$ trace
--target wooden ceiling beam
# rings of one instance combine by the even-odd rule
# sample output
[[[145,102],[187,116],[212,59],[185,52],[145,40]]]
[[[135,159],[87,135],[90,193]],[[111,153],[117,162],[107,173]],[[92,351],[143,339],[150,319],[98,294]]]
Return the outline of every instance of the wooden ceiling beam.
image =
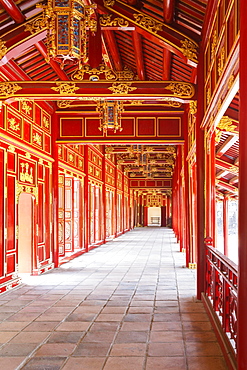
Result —
[[[166,48],[164,48],[163,51],[163,80],[166,81],[170,80],[171,62],[171,52]]]
[[[229,183],[225,181],[219,180],[216,185],[218,187],[223,188],[235,194],[239,193],[238,192],[238,188],[236,186],[232,185]]]
[[[229,184],[231,184],[238,183],[239,179],[239,178],[240,177],[237,176],[233,177],[233,178],[229,180]]]
[[[144,13],[119,0],[114,2],[112,5],[105,5],[107,1],[101,0],[95,0],[101,12],[112,15],[116,14],[119,17],[124,19],[131,24],[135,26],[139,33],[143,35],[152,42],[155,39],[164,47],[168,48],[172,52],[178,55],[188,64],[196,67],[198,62],[197,57],[198,49],[199,47],[196,41],[185,34],[177,30],[171,26],[161,22],[151,16]]]
[[[118,48],[115,37],[112,31],[103,29],[103,35],[105,38],[107,42],[113,61],[114,66],[117,71],[121,71],[123,70],[123,66],[122,62]]]
[[[5,10],[16,23],[20,24],[25,21],[25,17],[24,16],[18,7],[13,0],[0,0],[0,3]]]
[[[8,82],[2,91],[1,100],[9,102],[13,101],[17,98],[28,96],[32,99],[37,101],[45,99],[48,100],[87,100],[90,98],[100,98],[116,100],[147,100],[164,101],[164,98],[170,100],[181,103],[186,103],[196,99],[196,95],[195,86],[189,83],[178,81],[140,81],[132,80],[127,82],[116,79],[115,80],[105,81],[97,81],[93,82],[89,80],[69,82],[63,80],[59,81],[39,81],[31,82],[19,81],[14,83]]]
[[[142,45],[141,35],[135,31],[133,32],[132,33],[132,37],[134,49],[136,63],[137,69],[138,78],[143,81],[146,80],[145,70],[143,54]]]
[[[172,23],[173,19],[175,4],[175,0],[163,0],[163,9],[164,19],[165,23],[169,24]]]
[[[225,171],[229,171],[227,172],[234,174],[238,173],[239,169],[238,166],[235,165],[224,161],[220,159],[216,158],[215,164],[217,168],[219,168]]]
[[[43,41],[39,41],[39,42],[35,44],[35,46],[50,66],[55,72],[61,80],[69,80],[68,76],[66,74],[61,68],[59,64],[55,61],[51,59],[48,62],[47,58],[48,59],[47,49]]]
[[[217,157],[220,157],[225,153],[238,141],[239,137],[236,135],[230,135],[220,147],[217,151],[216,154]]]

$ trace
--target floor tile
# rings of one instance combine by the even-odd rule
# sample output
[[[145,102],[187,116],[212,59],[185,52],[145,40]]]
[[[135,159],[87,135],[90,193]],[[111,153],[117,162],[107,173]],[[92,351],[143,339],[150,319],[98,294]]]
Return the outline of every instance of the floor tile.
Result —
[[[9,370],[122,370],[226,370],[225,363],[214,333],[201,301],[196,300],[195,295],[196,271],[181,268],[185,263],[185,255],[179,252],[179,246],[175,241],[172,230],[164,228],[138,228],[102,246],[82,255],[58,268],[39,276],[23,277],[24,284],[14,290],[0,295],[0,369]]]
[[[44,344],[39,348],[35,354],[36,357],[42,357],[46,356],[53,357],[67,357],[70,355],[71,355],[75,348],[75,344],[69,343],[48,343]]]
[[[0,369],[7,370],[16,370],[20,364],[24,361],[26,357],[21,357],[15,356],[17,357],[0,357]]]
[[[21,369],[28,370],[57,370],[61,369],[64,362],[65,362],[66,358],[56,357],[33,357],[35,358],[31,358],[31,360]]]
[[[104,365],[104,370],[131,370],[142,370],[143,368],[143,364],[144,360],[143,357],[109,357],[107,361],[105,367]]]
[[[147,358],[146,369],[144,370],[187,370],[186,361],[185,357],[149,357]],[[199,368],[198,366],[197,370],[199,369],[201,370],[200,366]]]
[[[105,360],[104,356],[103,358],[97,358],[79,357],[73,357],[68,360],[63,368],[63,370],[102,370],[102,368]]]

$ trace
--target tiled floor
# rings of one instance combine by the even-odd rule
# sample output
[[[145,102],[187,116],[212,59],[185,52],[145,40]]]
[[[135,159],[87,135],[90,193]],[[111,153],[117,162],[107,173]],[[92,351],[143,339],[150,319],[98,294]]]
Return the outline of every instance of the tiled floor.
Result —
[[[136,229],[42,276],[25,278],[25,284],[18,288],[0,296],[0,369],[51,370],[63,369],[68,370],[184,370],[218,370],[227,369],[215,336],[201,302],[195,301],[195,271],[184,268],[184,256],[180,251],[170,228],[137,228]]]

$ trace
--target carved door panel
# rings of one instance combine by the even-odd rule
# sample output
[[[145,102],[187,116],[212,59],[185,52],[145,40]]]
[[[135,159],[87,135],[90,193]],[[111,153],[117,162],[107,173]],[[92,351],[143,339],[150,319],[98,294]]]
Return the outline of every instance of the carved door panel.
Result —
[[[95,188],[95,214],[94,212],[95,220],[95,240],[96,242],[100,240],[100,208],[99,210],[100,204],[100,189],[97,185]]]
[[[81,223],[80,215],[81,211],[81,204],[80,199],[81,201],[80,186],[81,188],[80,180],[74,179],[74,239],[74,249],[79,249],[82,247],[81,244],[81,234],[82,230]]]
[[[64,256],[65,254],[65,247],[64,249],[65,243],[65,230],[64,217],[65,197],[65,186],[64,188],[65,182],[65,175],[60,173],[59,178],[59,186],[58,205],[58,209],[59,207],[58,214],[58,234],[59,252],[59,256]]]
[[[94,214],[95,204],[95,186],[90,184],[89,187],[89,216],[90,224],[89,222],[90,228],[90,244],[93,244],[95,241],[95,234],[94,230],[95,226]]]
[[[65,252],[73,252],[74,250],[74,241],[73,236],[74,232],[73,221],[73,201],[74,197],[73,195],[74,189],[73,178],[67,177],[65,177]]]

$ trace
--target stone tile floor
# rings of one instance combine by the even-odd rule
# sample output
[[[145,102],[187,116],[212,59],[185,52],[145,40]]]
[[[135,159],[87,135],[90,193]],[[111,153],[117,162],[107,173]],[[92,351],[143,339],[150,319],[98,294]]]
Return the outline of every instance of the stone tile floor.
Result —
[[[222,370],[227,368],[215,336],[202,304],[195,299],[195,271],[184,268],[185,256],[180,251],[171,229],[154,227],[152,228],[138,228],[63,265],[59,268],[37,277],[25,277],[21,286],[0,296],[0,369],[9,370],[19,369],[32,370],[169,370]]]

